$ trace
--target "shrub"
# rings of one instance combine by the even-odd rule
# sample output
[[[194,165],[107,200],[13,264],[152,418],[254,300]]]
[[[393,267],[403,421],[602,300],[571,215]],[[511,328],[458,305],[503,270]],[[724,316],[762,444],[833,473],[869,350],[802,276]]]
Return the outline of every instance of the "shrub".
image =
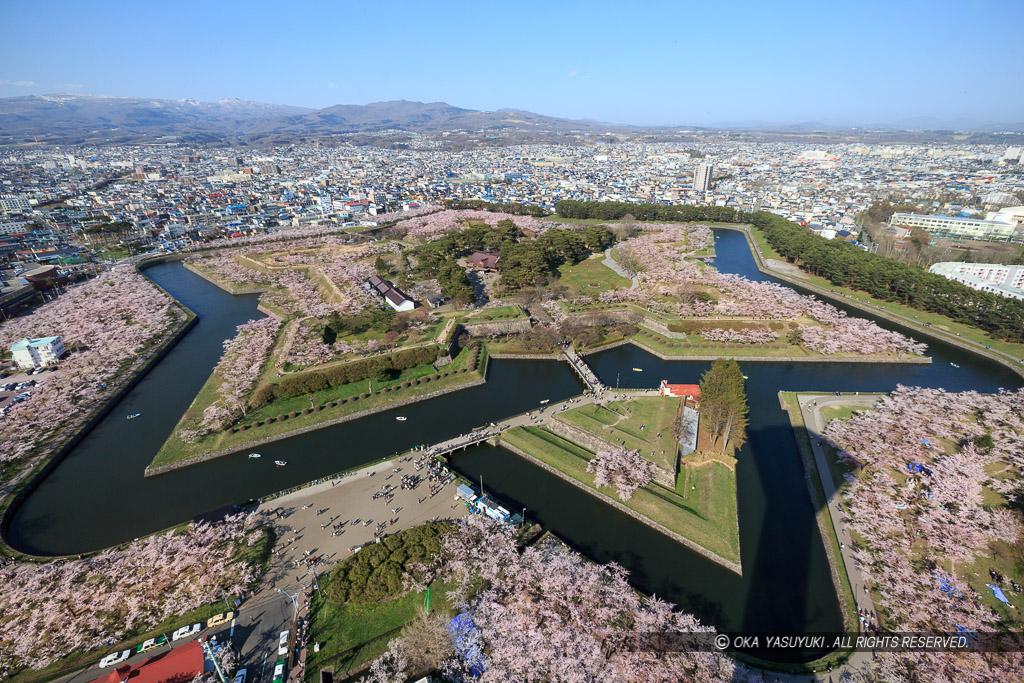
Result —
[[[239,426],[239,431],[244,431],[248,429],[249,429],[250,425],[246,424],[243,424]]]
[[[465,373],[467,371],[466,368],[460,368],[459,371],[459,373]]]
[[[288,419],[286,415],[282,414],[278,414],[280,415],[276,416],[275,421],[280,422],[284,421]]]
[[[436,373],[435,373],[430,376],[430,377],[432,380],[436,381],[441,377]]]
[[[308,408],[304,408],[301,412],[302,412],[302,415],[306,415],[310,413],[311,411],[312,410]]]
[[[431,381],[431,377],[429,377],[425,376],[426,377],[422,377],[420,380],[421,383],[428,383]]]
[[[409,387],[410,386],[408,381],[403,381],[400,386],[404,389]]]
[[[264,425],[268,425],[272,423],[273,422],[273,418],[267,417],[263,422]]]
[[[230,434],[234,434],[238,431],[236,428],[232,427],[228,429],[228,433]]]
[[[294,411],[293,411],[288,414],[289,419],[290,418],[294,418],[297,417],[297,413]]]
[[[251,426],[253,428],[260,426],[261,422],[257,421],[254,421]]]

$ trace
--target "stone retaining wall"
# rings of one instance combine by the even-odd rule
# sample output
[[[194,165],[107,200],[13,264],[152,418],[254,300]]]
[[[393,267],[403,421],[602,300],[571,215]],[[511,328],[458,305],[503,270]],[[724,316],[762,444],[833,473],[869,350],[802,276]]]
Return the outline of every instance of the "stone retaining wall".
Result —
[[[500,446],[527,460],[533,464],[589,494],[640,522],[656,530],[710,560],[742,576],[742,568],[741,563],[728,560],[710,551],[698,544],[638,513],[620,502],[585,484],[502,440]]]
[[[192,266],[188,261],[184,261],[183,265],[185,269],[226,292],[233,295],[261,294],[267,291],[268,287],[262,287],[242,289],[231,289],[224,283],[220,281]],[[176,260],[182,260],[181,257]],[[274,317],[280,317],[275,315]]]
[[[324,428],[395,408],[440,396],[486,383],[486,378],[479,379],[390,403],[349,414],[297,429],[244,443],[170,464],[145,468],[144,477],[155,476],[204,462],[269,443],[286,439],[301,434]]]
[[[551,360],[567,362],[567,359],[561,353],[539,353],[535,354],[521,353],[513,353],[489,352],[489,357],[496,359],[511,359],[534,360]]]
[[[531,324],[529,318],[522,317],[513,319],[488,321],[464,321],[460,324],[468,332],[471,337],[475,337],[495,335],[516,334],[528,332],[531,328]]]
[[[562,420],[558,416],[553,416],[546,426],[552,432],[593,452],[605,450],[612,450],[618,446],[590,432]],[[676,485],[674,472],[670,472],[666,469],[655,464],[654,469],[654,479],[660,484],[674,490]]]
[[[723,355],[668,355],[646,346],[632,339],[622,342],[633,344],[646,351],[664,360],[681,360],[712,361],[723,358],[746,362],[784,362],[807,363],[864,363],[887,364],[931,364],[933,360],[929,357],[888,357],[884,358],[831,356],[809,357],[757,356]],[[599,350],[611,347],[603,347]]]

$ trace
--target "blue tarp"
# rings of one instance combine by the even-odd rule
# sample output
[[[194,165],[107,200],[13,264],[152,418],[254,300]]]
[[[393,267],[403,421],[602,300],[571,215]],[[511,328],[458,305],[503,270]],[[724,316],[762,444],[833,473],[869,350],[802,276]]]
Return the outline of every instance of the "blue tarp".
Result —
[[[995,597],[999,600],[1008,605],[1011,605],[1008,599],[1003,592],[1000,587],[992,584],[986,584],[987,587],[991,588]]]
[[[463,612],[452,619],[449,623],[447,629],[456,651],[466,664],[471,676],[478,677],[488,668],[480,647],[480,633],[468,612]]]

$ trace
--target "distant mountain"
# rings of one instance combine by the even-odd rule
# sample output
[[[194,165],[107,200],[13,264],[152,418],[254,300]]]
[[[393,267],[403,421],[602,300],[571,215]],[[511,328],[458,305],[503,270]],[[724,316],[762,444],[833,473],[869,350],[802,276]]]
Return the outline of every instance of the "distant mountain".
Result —
[[[336,105],[302,115],[282,117],[255,125],[250,133],[257,134],[294,135],[328,135],[377,132],[387,130],[397,130],[420,133],[431,133],[455,130],[545,129],[551,131],[584,130],[588,131],[605,130],[624,127],[585,121],[576,121],[546,116],[515,109],[504,109],[491,112],[460,108],[442,102],[426,103],[399,100],[359,105]]]
[[[63,95],[35,95],[0,99],[0,142],[16,142],[37,139],[42,142],[141,141],[163,136],[217,136],[237,133],[260,122],[284,116],[304,114],[314,110],[306,108],[229,99],[212,102],[200,102],[192,99],[174,100],[147,98],[129,98],[71,94]]]
[[[627,128],[588,121],[572,121],[514,109],[492,112],[464,109],[440,102],[424,103],[401,100],[360,105],[336,105],[319,110],[230,99],[211,102],[142,98],[71,95],[38,95],[0,99],[0,144],[33,141],[65,144],[111,142],[140,142],[172,136],[191,141],[244,137],[250,139],[329,136],[343,134],[378,132],[391,129],[420,133],[432,133],[451,130],[504,130],[508,129],[560,131],[577,130],[594,131]]]

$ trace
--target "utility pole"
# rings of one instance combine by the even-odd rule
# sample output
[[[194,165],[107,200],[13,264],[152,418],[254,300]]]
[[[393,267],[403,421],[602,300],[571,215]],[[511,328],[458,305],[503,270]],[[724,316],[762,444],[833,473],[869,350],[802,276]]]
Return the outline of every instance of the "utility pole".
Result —
[[[213,662],[216,671],[222,683],[226,683],[227,679],[221,669],[219,661],[210,648],[208,640],[204,640],[202,646],[208,658]],[[226,645],[222,645],[222,647],[226,647]]]
[[[310,567],[308,572],[313,578],[313,585],[317,590],[321,598],[323,598],[322,590],[319,585],[318,578],[315,569],[312,567]]]
[[[294,595],[287,592],[280,588],[278,588],[277,591],[278,593],[282,593],[290,598],[293,604],[295,618],[297,619],[298,615],[297,601],[296,600],[298,593],[294,594]]]

